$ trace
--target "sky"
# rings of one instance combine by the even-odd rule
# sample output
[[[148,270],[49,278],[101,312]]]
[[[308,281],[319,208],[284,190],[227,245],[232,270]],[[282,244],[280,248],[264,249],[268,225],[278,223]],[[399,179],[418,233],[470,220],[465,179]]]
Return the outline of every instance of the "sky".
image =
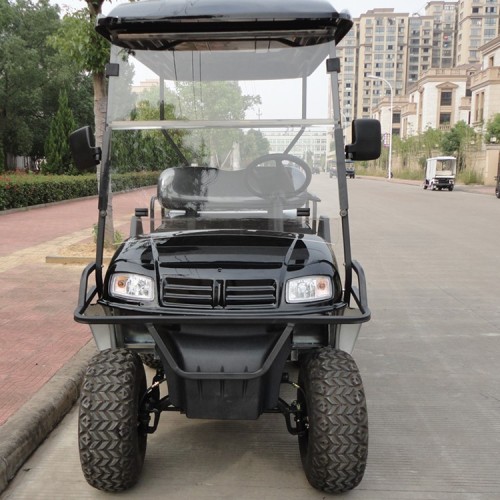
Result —
[[[412,0],[355,0],[350,2],[346,0],[334,0],[334,6],[339,11],[347,9],[353,17],[357,17],[368,10],[376,8],[394,8],[395,12],[408,13],[412,14],[417,12],[422,13],[425,7],[428,2],[424,0],[410,1]],[[57,1],[51,0],[51,4],[59,4],[62,8],[67,7],[71,9],[77,9],[85,7],[86,3],[85,0],[69,0]],[[105,6],[104,13],[109,12],[113,5],[126,2],[128,0],[113,0],[112,2],[106,1]],[[355,6],[351,5],[353,2]]]

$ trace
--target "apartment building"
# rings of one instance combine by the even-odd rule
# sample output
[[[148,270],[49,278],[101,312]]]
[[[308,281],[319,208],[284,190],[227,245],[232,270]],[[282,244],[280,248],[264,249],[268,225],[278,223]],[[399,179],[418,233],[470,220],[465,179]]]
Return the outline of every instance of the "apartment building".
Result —
[[[401,104],[401,136],[405,138],[422,133],[429,128],[446,131],[459,121],[470,123],[471,104],[470,93],[471,78],[478,69],[477,65],[461,66],[463,67],[444,69],[430,69],[423,73]]]
[[[339,75],[340,101],[340,106],[343,113],[343,121],[350,123],[356,116],[356,97],[359,52],[358,54],[359,32],[359,26],[356,22],[353,27],[343,40],[342,45],[337,48],[337,56],[341,59],[342,69]],[[331,97],[331,91],[327,94]]]
[[[458,9],[457,42],[455,65],[459,65],[480,62],[480,57],[479,48],[496,37],[499,33],[499,0],[458,0]]]
[[[460,0],[456,1],[431,1],[426,4],[424,14],[412,13],[396,13],[393,8],[371,9],[354,20],[354,28],[337,49],[343,65],[341,77],[341,105],[344,116],[349,119],[372,116],[380,101],[392,93],[395,101],[398,97],[407,95],[423,74],[430,69],[446,69],[479,62],[478,47],[497,36],[499,32],[499,10],[500,0]],[[371,75],[378,78],[367,78]]]
[[[471,123],[477,131],[485,132],[488,121],[496,114],[500,112],[500,36],[488,42],[479,49],[481,62],[481,69],[473,75],[471,79]],[[495,137],[490,143],[485,145],[485,158],[482,164],[482,172],[486,184],[496,184],[496,176],[500,176],[500,145]]]
[[[407,49],[409,13],[396,14],[393,8],[387,9],[373,9],[362,15],[356,22],[359,27],[359,46],[355,117],[372,117],[372,110],[385,95],[392,94],[398,96],[405,94],[407,66]],[[369,78],[375,75],[379,80]]]
[[[496,113],[500,113],[500,36],[483,45],[480,49],[481,63],[480,70],[472,76],[470,85],[471,93],[471,124],[476,130],[484,132],[487,123]]]

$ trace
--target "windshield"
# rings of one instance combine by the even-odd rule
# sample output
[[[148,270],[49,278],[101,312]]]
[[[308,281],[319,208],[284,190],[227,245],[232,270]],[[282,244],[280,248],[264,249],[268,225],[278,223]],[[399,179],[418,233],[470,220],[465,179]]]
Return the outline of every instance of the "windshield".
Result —
[[[157,231],[216,228],[273,230],[296,232],[315,232],[322,216],[324,224],[330,224],[338,215],[337,183],[327,166],[335,157],[330,80],[325,61],[334,51],[333,45],[326,43],[307,47],[266,47],[255,44],[234,51],[229,45],[215,51],[196,46],[193,50],[171,51],[136,50],[132,52],[113,46],[112,61],[119,68],[118,76],[110,77],[107,123],[111,141],[110,154],[113,173],[140,172],[156,172],[158,180],[152,214],[157,219],[151,226]]]

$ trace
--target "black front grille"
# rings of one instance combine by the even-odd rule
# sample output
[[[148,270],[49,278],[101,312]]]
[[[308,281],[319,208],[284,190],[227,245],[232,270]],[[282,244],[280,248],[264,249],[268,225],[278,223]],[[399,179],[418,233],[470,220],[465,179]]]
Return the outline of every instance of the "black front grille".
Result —
[[[224,303],[226,308],[273,306],[276,304],[276,284],[274,280],[229,280],[225,282],[225,301]]]
[[[162,298],[164,307],[183,307],[201,309],[242,309],[275,307],[277,302],[277,288],[275,280],[270,279],[250,280],[215,280],[167,277],[163,281],[163,294]]]

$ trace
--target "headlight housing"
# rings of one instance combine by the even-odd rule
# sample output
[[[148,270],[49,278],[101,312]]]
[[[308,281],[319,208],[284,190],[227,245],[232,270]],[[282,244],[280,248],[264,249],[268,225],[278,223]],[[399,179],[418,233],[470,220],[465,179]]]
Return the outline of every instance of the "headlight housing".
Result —
[[[112,296],[139,301],[154,301],[154,282],[152,278],[136,274],[124,273],[112,275],[109,287],[110,287],[110,293]]]
[[[330,277],[326,276],[304,276],[306,277],[295,278],[287,281],[286,286],[286,303],[298,303],[320,301],[330,299],[333,295],[333,289]]]

